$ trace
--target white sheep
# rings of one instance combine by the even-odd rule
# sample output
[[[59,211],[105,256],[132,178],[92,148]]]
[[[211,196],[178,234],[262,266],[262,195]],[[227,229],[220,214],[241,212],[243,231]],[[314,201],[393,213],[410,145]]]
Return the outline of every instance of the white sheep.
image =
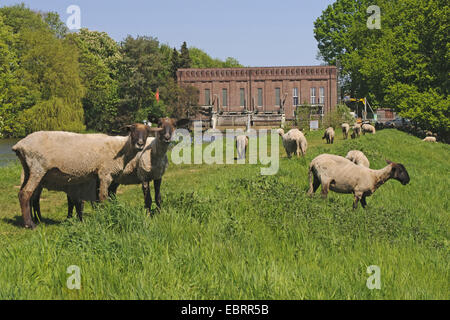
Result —
[[[108,197],[108,189],[114,178],[121,174],[129,161],[135,157],[137,153],[143,149],[150,132],[164,130],[160,128],[155,129],[142,124],[134,124],[127,127],[130,133],[128,137],[112,137],[102,134],[80,134],[56,131],[41,131],[30,134],[13,146],[12,150],[16,153],[22,165],[24,172],[24,179],[19,192],[19,199],[25,226],[34,229],[35,225],[31,218],[31,202],[36,191],[42,186],[63,191],[69,186],[74,185],[91,184],[94,179],[98,179],[99,191],[98,197],[101,202]]]
[[[294,128],[285,133],[283,129],[278,129],[278,134],[282,137],[283,145],[286,151],[288,158],[290,158],[292,153],[295,153],[298,157],[306,155],[307,147],[307,142],[306,138],[302,132],[298,129]]]
[[[361,131],[361,125],[357,123],[355,123],[352,128],[353,131],[351,135],[351,138],[354,139],[358,137],[360,137]]]
[[[421,141],[430,142],[436,142],[436,137],[432,136],[428,136],[426,137]]]
[[[366,156],[365,157],[364,153],[358,150],[352,150],[348,152],[345,158],[349,160],[358,165],[361,165],[368,168],[370,167],[370,163]]]
[[[343,138],[346,139],[348,139],[348,135],[350,128],[350,127],[348,123],[343,123],[341,126],[343,134]]]
[[[376,132],[376,131],[375,127],[369,124],[363,124],[362,126],[362,130],[363,134],[368,133],[370,133],[375,134]]]
[[[354,196],[353,208],[356,210],[359,200],[364,208],[367,206],[366,197],[371,195],[382,185],[391,178],[395,179],[406,185],[410,180],[408,172],[402,164],[392,162],[387,160],[388,165],[382,169],[378,170],[374,170],[358,165],[343,157],[329,154],[322,154],[312,160],[309,169],[309,181],[310,187],[308,193],[311,196],[321,184],[322,186],[322,197],[326,198],[329,190],[340,193],[348,194],[353,192]]]
[[[326,139],[326,143],[329,144],[333,144],[334,140],[335,132],[333,127],[329,127],[325,130],[323,138],[321,139]]]
[[[247,135],[238,135],[236,138],[236,148],[238,156],[238,159],[243,159],[246,157],[246,153],[248,146],[249,140]]]

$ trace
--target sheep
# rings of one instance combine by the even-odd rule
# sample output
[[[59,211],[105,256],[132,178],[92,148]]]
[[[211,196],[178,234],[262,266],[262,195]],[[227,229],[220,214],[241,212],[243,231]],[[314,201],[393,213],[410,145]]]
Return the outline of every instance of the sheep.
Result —
[[[346,139],[348,139],[348,135],[350,128],[349,124],[345,123],[344,122],[341,126],[343,134],[344,141]]]
[[[353,127],[352,126],[353,132],[351,136],[353,140],[354,139],[358,137],[360,137],[361,133],[361,125],[359,123],[355,123]]]
[[[325,130],[323,138],[322,136],[322,139],[326,139],[326,143],[329,144],[333,144],[334,140],[335,132],[333,128],[334,127],[329,127]]]
[[[236,137],[236,150],[237,148],[238,159],[243,159],[246,157],[246,153],[248,146],[249,140],[247,135],[240,135]]]
[[[108,190],[115,177],[121,174],[129,161],[134,158],[136,154],[144,148],[148,135],[152,132],[163,130],[162,128],[151,128],[143,124],[134,124],[127,126],[130,135],[126,137],[113,137],[102,134],[80,134],[57,131],[41,131],[33,133],[16,143],[12,149],[18,157],[24,170],[24,179],[19,192],[19,199],[25,227],[34,229],[36,225],[31,218],[31,201],[36,199],[36,195],[42,186],[55,190],[65,191],[69,186],[81,185],[85,183],[91,184],[93,180],[98,179],[99,183],[99,201],[104,201],[108,195]]]
[[[130,168],[129,173],[122,175],[115,179],[110,191],[115,195],[115,191],[120,184],[135,184],[142,183],[142,188],[145,199],[145,208],[150,212],[152,201],[149,184],[153,180],[155,191],[155,200],[157,208],[161,209],[161,201],[160,188],[163,175],[168,166],[167,150],[172,139],[176,127],[185,125],[187,119],[177,120],[169,118],[162,118],[158,120],[158,126],[161,130],[157,131],[155,139],[150,138],[150,143],[145,148],[139,158],[135,168]]]
[[[356,150],[352,150],[348,152],[345,158],[349,160],[358,165],[361,165],[368,168],[370,167],[370,163],[366,156],[365,156],[363,152]]]
[[[363,124],[362,127],[362,131],[365,136],[366,131],[368,133],[370,133],[375,134],[376,132],[376,128],[369,124]]]
[[[285,133],[283,129],[279,129],[277,130],[280,136],[282,137],[283,145],[286,151],[288,158],[290,158],[292,153],[296,153],[297,157],[304,156],[306,155],[307,147],[307,141],[303,133],[298,129],[294,128]]]
[[[145,208],[150,212],[152,201],[150,193],[149,182],[154,181],[156,204],[158,209],[160,209],[161,200],[160,189],[162,177],[168,165],[168,159],[166,153],[174,132],[176,124],[181,123],[181,121],[176,122],[175,119],[163,118],[158,121],[159,127],[163,130],[155,129],[153,131],[157,132],[157,138],[148,137],[144,149],[138,152],[126,165],[122,172],[114,178],[108,189],[108,196],[115,196],[118,188],[120,184],[130,185],[131,184],[142,184],[145,202]],[[71,185],[64,190],[68,195],[68,219],[72,216],[73,207],[75,206],[79,219],[82,220],[83,200],[94,201],[98,199],[98,181],[94,186],[91,181],[91,186],[81,185]],[[78,189],[84,189],[83,191]]]
[[[426,137],[421,141],[430,142],[436,142],[436,137],[432,136],[428,136]]]
[[[340,193],[348,194],[353,192],[354,198],[353,208],[356,209],[360,200],[364,209],[367,205],[366,201],[366,197],[371,195],[382,185],[391,178],[398,180],[404,185],[408,184],[410,180],[409,175],[404,165],[386,160],[387,166],[378,170],[373,170],[360,165],[357,165],[349,160],[340,156],[328,154],[321,154],[311,161],[309,169],[309,181],[310,187],[308,193],[311,196],[321,184],[322,186],[322,197],[326,198],[329,190]]]

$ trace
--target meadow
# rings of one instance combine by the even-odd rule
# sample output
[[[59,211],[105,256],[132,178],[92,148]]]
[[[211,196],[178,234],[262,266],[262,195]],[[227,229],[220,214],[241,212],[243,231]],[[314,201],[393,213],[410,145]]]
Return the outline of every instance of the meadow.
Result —
[[[41,200],[43,220],[35,231],[23,229],[17,193],[19,189],[21,165],[17,162],[0,169],[0,299],[449,299],[449,226],[450,146],[441,143],[431,144],[397,130],[383,130],[374,135],[367,135],[355,140],[343,140],[340,131],[333,145],[326,145],[321,138],[322,132],[308,133],[309,148],[305,159],[287,158],[280,139],[280,167],[277,175],[265,176],[260,175],[260,165],[170,165],[164,177],[162,187],[162,210],[150,217],[145,213],[140,186],[120,186],[116,199],[94,208],[86,204],[85,222],[81,223],[75,218],[66,220],[66,196],[62,193],[44,191]],[[385,158],[405,165],[412,180],[405,186],[394,180],[389,181],[368,198],[368,208],[352,210],[353,196],[330,192],[327,200],[321,199],[319,192],[311,198],[306,195],[308,188],[308,167],[311,160],[322,152],[344,155],[353,148],[363,151],[375,169],[385,167]],[[73,264],[81,269],[81,290],[67,289],[67,268]],[[367,288],[367,266],[379,265],[381,273],[381,290]]]

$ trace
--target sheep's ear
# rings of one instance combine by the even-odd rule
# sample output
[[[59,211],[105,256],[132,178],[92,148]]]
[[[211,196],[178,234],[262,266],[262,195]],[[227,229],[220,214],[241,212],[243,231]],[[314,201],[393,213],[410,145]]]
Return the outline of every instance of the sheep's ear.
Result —
[[[119,128],[121,130],[126,129],[127,131],[128,132],[133,131],[131,130],[135,128],[135,125],[126,125]]]
[[[157,132],[159,132],[163,130],[163,128],[159,127],[147,127],[147,129],[148,133]]]
[[[388,164],[392,164],[393,162],[387,159],[386,160],[387,165]]]

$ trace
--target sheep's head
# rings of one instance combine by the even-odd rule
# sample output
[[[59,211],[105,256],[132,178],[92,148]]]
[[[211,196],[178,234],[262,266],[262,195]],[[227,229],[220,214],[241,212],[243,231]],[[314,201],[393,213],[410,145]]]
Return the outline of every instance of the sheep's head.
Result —
[[[170,143],[172,139],[174,131],[175,131],[176,127],[184,125],[189,121],[188,119],[184,119],[178,120],[171,118],[160,118],[158,121],[158,129],[159,129],[157,138],[162,142],[166,143]]]
[[[143,150],[144,147],[146,143],[147,137],[149,136],[151,132],[156,132],[161,130],[158,128],[152,128],[144,124],[138,123],[134,123],[136,124],[128,125],[126,126],[127,130],[129,133],[131,140],[131,145],[136,149],[139,151]]]
[[[284,130],[282,128],[278,128],[280,129],[277,129],[278,134],[281,136],[285,135],[284,134]]]
[[[406,169],[403,165],[399,163],[395,163],[388,160],[385,161],[392,167],[391,174],[392,178],[397,180],[403,184],[401,185],[405,185],[409,183],[410,179],[409,175]]]

